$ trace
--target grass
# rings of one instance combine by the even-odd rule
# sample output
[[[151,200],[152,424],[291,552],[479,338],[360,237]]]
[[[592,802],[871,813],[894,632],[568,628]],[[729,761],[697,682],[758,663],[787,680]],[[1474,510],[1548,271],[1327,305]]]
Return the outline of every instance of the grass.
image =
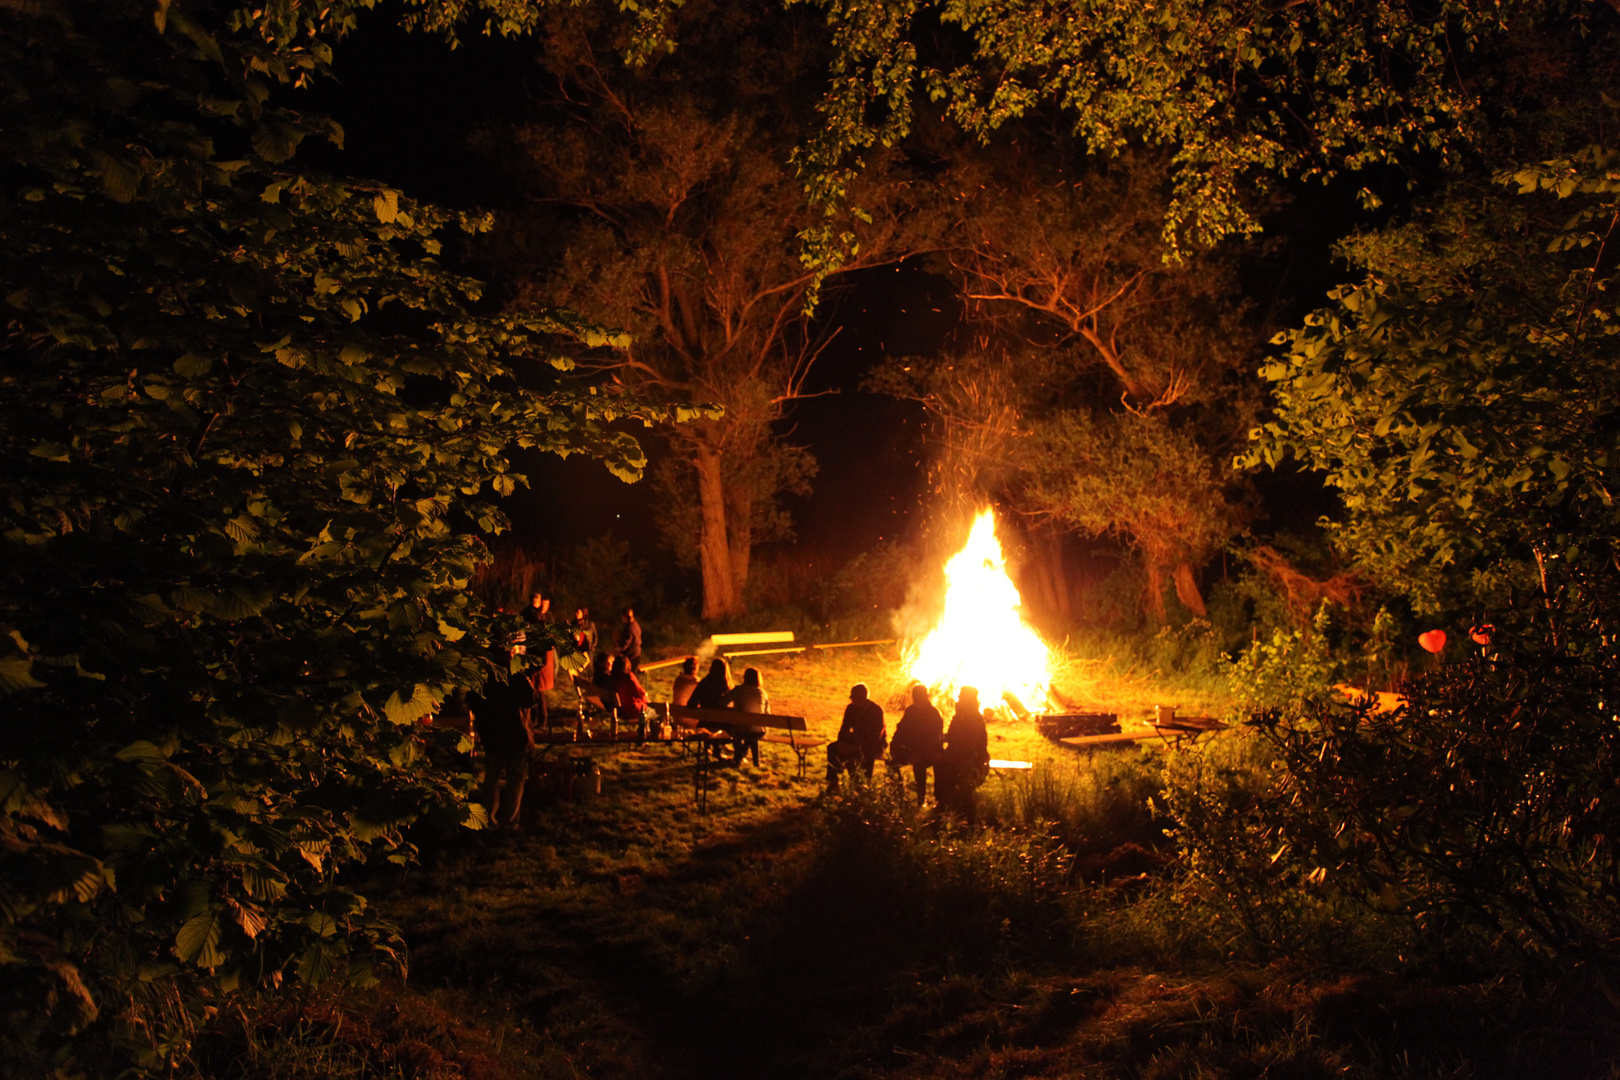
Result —
[[[409,984],[359,995],[321,995],[217,1022],[204,1076],[283,1080],[320,1076],[494,1080],[569,1078],[1052,1078],[1617,1076],[1620,1044],[1614,1010],[1600,993],[1468,973],[1447,979],[1355,950],[1362,927],[1323,907],[1317,947],[1264,956],[1222,930],[1182,874],[1155,798],[1172,755],[1152,743],[1090,756],[1045,742],[1025,724],[992,725],[992,755],[1035,762],[1033,771],[981,789],[982,829],[961,828],[892,795],[883,781],[828,800],[815,769],[801,780],[788,750],[765,746],[762,768],[727,771],[705,817],[692,806],[691,768],[667,745],[592,751],[604,772],[603,796],[591,802],[533,803],[523,831],[424,839],[425,865],[365,891],[403,929],[412,949]],[[756,657],[776,711],[804,714],[813,730],[832,735],[853,682],[865,681],[887,708],[905,687],[892,651],[864,649]],[[1160,684],[1114,660],[1069,660],[1086,677],[1086,701],[1123,714],[1164,700],[1216,712],[1196,679]],[[1216,763],[1243,759],[1237,741],[1212,745]]]

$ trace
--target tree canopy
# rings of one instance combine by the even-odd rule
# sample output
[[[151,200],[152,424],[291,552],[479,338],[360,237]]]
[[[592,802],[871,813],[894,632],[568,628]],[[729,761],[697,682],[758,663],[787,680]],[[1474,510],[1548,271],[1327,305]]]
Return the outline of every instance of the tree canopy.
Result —
[[[0,733],[0,965],[4,965],[4,1057],[24,1071],[157,1067],[185,1053],[187,1017],[230,988],[340,978],[363,983],[404,962],[397,937],[338,876],[347,863],[412,858],[403,827],[428,813],[476,823],[453,744],[414,727],[449,690],[508,675],[500,621],[471,602],[468,579],[503,520],[494,500],[525,481],[506,462],[512,446],[595,456],[624,478],[638,476],[646,457],[615,420],[666,416],[623,395],[525,390],[524,370],[566,365],[565,344],[612,345],[620,338],[557,310],[498,317],[478,313],[482,286],[438,262],[445,236],[487,230],[489,219],[425,207],[388,186],[314,176],[291,162],[303,139],[342,139],[337,124],[280,105],[277,88],[320,76],[364,3],[313,6],[287,1],[227,12],[205,3],[125,1],[0,6],[0,441],[4,558],[0,560],[0,684],[9,716]],[[447,26],[466,6],[416,4],[413,18]],[[529,5],[481,5],[495,17]]]

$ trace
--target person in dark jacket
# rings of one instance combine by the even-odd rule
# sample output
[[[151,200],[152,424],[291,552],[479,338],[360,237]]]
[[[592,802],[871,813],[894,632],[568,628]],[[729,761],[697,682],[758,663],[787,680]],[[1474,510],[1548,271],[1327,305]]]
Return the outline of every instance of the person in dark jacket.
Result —
[[[689,707],[717,709],[725,707],[726,698],[731,689],[729,666],[724,658],[716,657],[711,662],[708,672],[698,683],[687,702]],[[711,756],[723,758],[721,745],[716,742],[709,744],[708,751]]]
[[[940,713],[931,703],[928,687],[918,683],[912,689],[912,703],[904,712],[896,727],[890,749],[890,761],[898,773],[908,766],[912,769],[919,807],[925,802],[929,769],[938,764],[943,740],[944,722]],[[936,799],[939,790],[936,777]]]
[[[486,808],[494,827],[515,828],[520,810],[534,738],[530,724],[530,710],[534,703],[534,689],[529,679],[520,674],[510,674],[502,681],[498,670],[470,700],[475,732],[485,756],[483,781],[478,799]],[[497,654],[497,665],[504,660],[509,669],[510,659],[503,651]]]
[[[829,791],[837,791],[841,772],[848,770],[853,776],[855,768],[860,767],[868,779],[872,777],[876,760],[883,755],[887,742],[886,725],[882,707],[869,699],[868,689],[865,684],[856,684],[850,691],[850,703],[846,708],[837,739],[827,747],[827,785]]]
[[[969,686],[961,688],[959,699],[945,741],[938,771],[936,802],[972,821],[976,820],[975,791],[988,774],[989,760],[987,729],[979,705],[977,688]]]
[[[709,670],[693,690],[687,704],[695,708],[723,708],[726,696],[731,689],[729,667],[724,659],[718,657],[712,660]]]
[[[624,621],[619,630],[616,641],[619,654],[626,659],[632,672],[640,673],[642,650],[642,629],[631,608],[627,607],[624,612]]]

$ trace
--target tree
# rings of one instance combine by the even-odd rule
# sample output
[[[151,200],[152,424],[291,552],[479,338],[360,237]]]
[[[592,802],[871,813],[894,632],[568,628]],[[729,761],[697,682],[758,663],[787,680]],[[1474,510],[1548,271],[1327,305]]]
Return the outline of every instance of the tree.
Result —
[[[814,50],[801,48],[795,20],[693,8],[683,14],[681,50],[629,72],[603,53],[603,31],[589,12],[554,20],[544,61],[558,89],[549,109],[530,123],[483,138],[484,150],[518,172],[530,196],[543,208],[570,207],[569,242],[560,263],[533,259],[511,271],[528,279],[516,296],[518,310],[555,298],[630,333],[630,341],[615,353],[582,355],[582,369],[689,408],[717,404],[723,411],[661,430],[673,453],[661,475],[666,526],[702,571],[704,618],[742,611],[752,546],[786,535],[787,521],[775,502],[780,492],[802,490],[815,465],[808,452],[781,439],[774,430],[788,404],[804,393],[808,372],[827,338],[808,320],[803,303],[814,274],[801,263],[795,235],[811,220],[799,184],[786,164],[793,132],[799,130],[799,85],[814,68]],[[545,234],[559,227],[554,215],[531,215],[528,234]],[[881,240],[854,260],[868,263],[882,248]],[[509,253],[526,242],[507,239]]]
[[[1169,250],[1210,245],[1224,237],[1259,230],[1248,197],[1275,176],[1329,176],[1429,152],[1451,157],[1473,134],[1476,100],[1458,73],[1471,48],[1528,19],[1560,17],[1539,5],[1460,0],[1439,5],[1340,0],[1305,5],[1282,0],[1241,3],[1182,0],[1145,5],[1123,0],[907,0],[821,0],[833,33],[832,80],[820,106],[825,122],[799,153],[813,202],[831,211],[860,205],[849,190],[869,150],[897,145],[912,129],[917,90],[946,105],[950,118],[980,138],[1046,104],[1061,108],[1090,152],[1111,157],[1132,146],[1164,147],[1171,153],[1173,196],[1167,204],[1162,231]],[[812,256],[832,268],[855,241],[856,228],[835,218],[805,232]]]
[[[616,339],[557,310],[494,318],[473,314],[482,286],[437,264],[443,234],[487,230],[489,219],[434,210],[384,186],[309,176],[288,163],[305,137],[342,138],[336,124],[275,105],[275,87],[319,77],[363,2],[310,7],[286,0],[226,15],[200,1],[0,6],[0,374],[1,686],[10,719],[0,730],[0,1050],[9,1076],[158,1068],[185,1056],[190,1024],[237,988],[342,979],[362,985],[403,964],[402,942],[338,873],[349,864],[412,859],[403,827],[427,814],[471,821],[456,747],[415,726],[447,691],[508,675],[506,654],[489,650],[509,628],[468,602],[468,579],[486,551],[476,533],[503,527],[494,499],[523,481],[505,462],[511,445],[593,455],[627,478],[645,465],[635,441],[609,426],[619,416],[664,417],[625,398],[525,391],[512,371],[561,360],[563,342],[611,345]],[[418,20],[448,19],[465,5],[419,5]],[[516,18],[530,5],[490,2],[484,11]]]
[[[1146,607],[1162,619],[1164,585],[1173,581],[1182,604],[1195,615],[1206,613],[1194,571],[1243,525],[1248,515],[1242,481],[1227,465],[1253,420],[1255,396],[1243,383],[1250,350],[1230,259],[1209,252],[1189,257],[1176,267],[1163,264],[1157,233],[1164,211],[1164,163],[1142,155],[1064,173],[1065,141],[1038,139],[1027,132],[998,155],[958,152],[941,172],[938,247],[968,304],[972,343],[936,369],[918,358],[905,361],[918,375],[887,378],[887,386],[922,402],[943,420],[944,459],[964,490],[994,490],[1037,520],[1092,536],[1116,535],[1140,552],[1148,580]],[[1047,153],[1044,161],[1027,147],[1038,142]]]
[[[1617,432],[1620,427],[1620,325],[1612,301],[1620,218],[1620,171],[1614,151],[1591,145],[1573,156],[1500,172],[1494,189],[1459,181],[1443,201],[1400,227],[1355,238],[1343,250],[1367,271],[1363,282],[1336,291],[1336,303],[1278,339],[1289,352],[1263,370],[1276,389],[1277,417],[1259,429],[1251,460],[1273,464],[1290,455],[1318,470],[1340,491],[1348,516],[1337,529],[1341,543],[1382,579],[1429,611],[1503,602],[1510,586],[1552,591],[1577,562],[1605,567],[1614,561]]]

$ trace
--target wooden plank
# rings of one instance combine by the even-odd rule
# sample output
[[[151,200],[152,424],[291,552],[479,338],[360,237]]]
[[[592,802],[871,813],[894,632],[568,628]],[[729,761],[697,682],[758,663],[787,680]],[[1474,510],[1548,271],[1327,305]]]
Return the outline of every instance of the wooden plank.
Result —
[[[1025,770],[1033,768],[1033,762],[1001,759],[992,759],[989,763],[989,767],[993,770]]]
[[[793,631],[717,634],[711,635],[710,641],[716,646],[777,643],[792,642],[796,639]]]
[[[1099,735],[1066,737],[1059,740],[1062,744],[1080,748],[1114,745],[1155,737],[1156,732],[1151,731],[1143,732],[1124,732]]]
[[[698,726],[745,726],[781,729],[800,732],[808,731],[804,717],[762,713],[753,713],[735,709],[719,709],[672,705],[668,711],[672,720]]]
[[[797,653],[805,651],[807,647],[803,646],[791,646],[787,647],[738,651],[728,650],[724,654],[727,658],[768,654]]]

